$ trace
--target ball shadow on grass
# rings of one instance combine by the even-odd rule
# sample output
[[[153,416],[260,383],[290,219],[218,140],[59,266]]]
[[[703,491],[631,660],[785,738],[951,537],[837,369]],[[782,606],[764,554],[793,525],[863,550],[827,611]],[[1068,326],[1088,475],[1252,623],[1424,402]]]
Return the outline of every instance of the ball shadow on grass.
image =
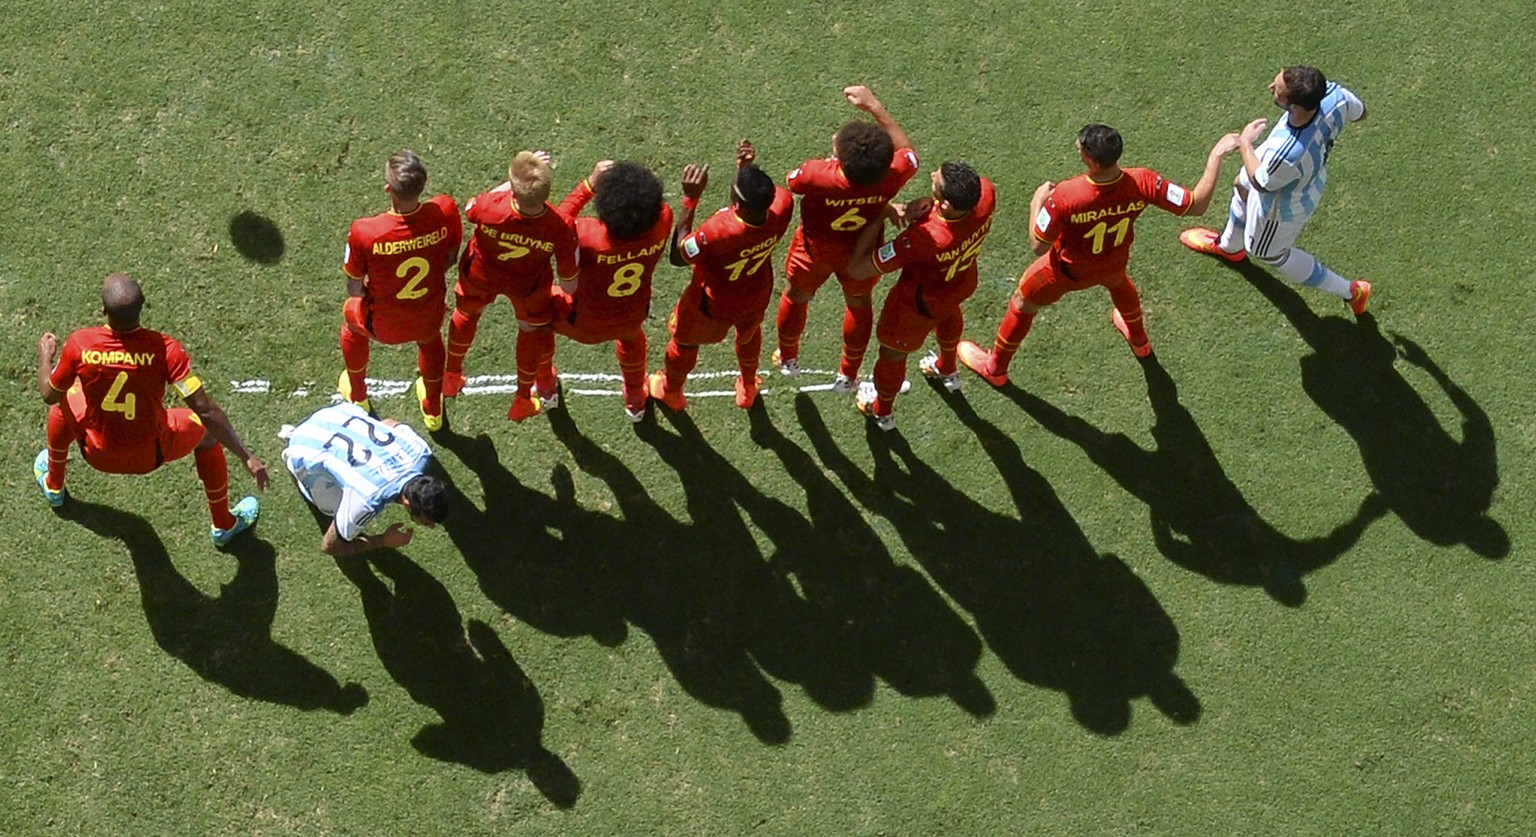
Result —
[[[285,252],[284,238],[274,222],[260,214],[246,209],[231,218],[228,231],[231,242],[238,252],[248,260],[265,265],[274,265],[280,262]]]

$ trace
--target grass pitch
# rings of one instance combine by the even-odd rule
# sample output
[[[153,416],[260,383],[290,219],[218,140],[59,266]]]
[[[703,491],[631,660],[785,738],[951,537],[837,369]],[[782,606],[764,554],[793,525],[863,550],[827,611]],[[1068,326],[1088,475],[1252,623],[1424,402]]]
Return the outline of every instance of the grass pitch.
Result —
[[[284,2],[216,11],[193,3],[25,1],[7,6],[1,67],[0,304],[10,397],[0,402],[6,457],[0,543],[0,810],[16,833],[1235,833],[1513,833],[1532,820],[1531,542],[1534,372],[1519,318],[1532,261],[1515,185],[1529,178],[1535,101],[1515,62],[1536,22],[1528,3],[1453,3],[1428,32],[1422,10],[1134,4],[565,4],[437,8]],[[1077,173],[1073,133],[1088,120],[1112,123],[1127,137],[1126,159],[1190,184],[1216,137],[1272,110],[1263,87],[1279,65],[1309,61],[1359,92],[1371,115],[1339,141],[1327,200],[1300,243],[1335,268],[1376,282],[1373,317],[1356,325],[1340,301],[1296,292],[1262,269],[1226,267],[1183,251],[1170,216],[1143,217],[1131,273],[1142,287],[1157,360],[1138,364],[1110,326],[1104,294],[1073,294],[1038,319],[1003,392],[972,378],[957,397],[915,380],[894,435],[871,432],[847,401],[774,384],[757,411],[707,397],[631,428],[614,398],[573,396],[550,420],[510,425],[504,397],[463,396],[434,446],[457,495],[450,524],[374,561],[336,563],[318,553],[318,525],[290,484],[276,479],[255,534],[224,554],[211,549],[190,462],[132,480],[71,468],[66,511],[45,508],[26,468],[43,441],[34,367],[36,335],[93,323],[101,276],[122,269],[146,284],[146,324],[175,333],[249,442],[275,465],[277,428],[324,404],[336,371],[341,248],[349,220],[385,208],[379,170],[387,153],[406,145],[424,155],[434,189],[463,199],[498,181],[512,152],[530,146],[554,152],[558,189],[610,156],[651,164],[672,190],[690,159],[727,167],[736,139],[749,135],[774,173],[826,152],[847,82],[868,82],[913,137],[926,167],[961,157],[997,182],[1001,202],[966,331],[987,341],[1027,255],[1027,202],[1036,183]],[[501,307],[485,317],[469,373],[511,372],[511,315]],[[806,364],[832,367],[840,305],[829,291],[812,303]],[[686,273],[662,267],[651,324],[653,365]],[[615,372],[610,351],[560,345],[562,370]],[[378,349],[372,375],[408,379],[413,353]],[[384,414],[413,420],[408,397],[380,400]],[[703,351],[701,371],[732,363],[724,345]],[[223,382],[268,380],[268,394],[239,393]],[[1206,220],[1220,225],[1225,187]]]

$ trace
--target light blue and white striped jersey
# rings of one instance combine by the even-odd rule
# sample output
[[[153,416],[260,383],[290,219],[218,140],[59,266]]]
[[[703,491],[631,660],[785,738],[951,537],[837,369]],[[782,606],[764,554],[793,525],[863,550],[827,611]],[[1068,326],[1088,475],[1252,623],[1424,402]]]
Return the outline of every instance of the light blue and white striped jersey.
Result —
[[[1327,181],[1327,161],[1334,143],[1346,124],[1360,119],[1366,110],[1360,99],[1340,84],[1329,82],[1318,110],[1304,127],[1292,127],[1286,118],[1280,119],[1263,143],[1255,150],[1260,164],[1254,180],[1263,191],[1257,194],[1265,217],[1283,222],[1305,222],[1315,211],[1321,200]]]
[[[351,541],[400,494],[407,482],[424,472],[431,460],[430,449],[423,439],[404,423],[391,426],[373,418],[356,405],[343,403],[321,409],[295,428],[282,455],[288,470],[293,473],[304,496],[320,510],[334,516],[339,536]]]

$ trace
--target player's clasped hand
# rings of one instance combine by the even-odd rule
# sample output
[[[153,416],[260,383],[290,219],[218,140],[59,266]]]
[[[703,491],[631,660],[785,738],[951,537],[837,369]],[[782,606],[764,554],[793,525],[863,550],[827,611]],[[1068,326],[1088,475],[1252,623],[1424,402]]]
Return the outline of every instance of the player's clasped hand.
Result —
[[[381,536],[384,545],[388,548],[398,548],[408,545],[413,537],[413,529],[405,528],[403,524],[395,523],[388,527]]]
[[[268,485],[269,479],[267,467],[263,461],[254,455],[244,461],[244,466],[251,475],[259,491],[264,492]]]
[[[737,162],[738,168],[748,166],[755,162],[755,148],[750,139],[745,138],[738,144],[737,157]]]
[[[1261,135],[1267,126],[1268,120],[1264,118],[1259,118],[1252,121],[1246,125],[1241,133],[1241,137],[1251,144],[1255,140]]]

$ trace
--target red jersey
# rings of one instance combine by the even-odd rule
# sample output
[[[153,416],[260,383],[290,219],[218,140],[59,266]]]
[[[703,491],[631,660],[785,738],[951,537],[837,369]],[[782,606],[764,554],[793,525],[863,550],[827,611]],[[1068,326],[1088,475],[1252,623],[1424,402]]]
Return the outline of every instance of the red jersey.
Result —
[[[937,210],[931,210],[922,222],[910,225],[892,240],[881,246],[873,255],[875,267],[882,273],[890,273],[899,268],[903,271],[888,296],[886,305],[899,301],[912,307],[927,318],[941,319],[973,294],[978,284],[977,260],[991,227],[996,198],[993,183],[982,177],[979,202],[966,216],[953,220],[943,218]]]
[[[417,210],[407,215],[389,211],[355,221],[350,228],[343,268],[348,276],[365,283],[365,303],[372,312],[386,313],[392,317],[440,314],[445,305],[447,268],[456,259],[462,239],[462,225],[455,200],[445,195],[437,195],[421,203]]]
[[[1151,204],[1177,215],[1185,214],[1191,204],[1187,189],[1146,168],[1124,168],[1119,178],[1109,183],[1094,183],[1084,174],[1059,183],[1032,222],[1031,231],[1036,238],[1053,243],[1048,253],[1052,268],[1066,277],[1081,281],[1124,275],[1134,234],[1134,221]]]
[[[576,238],[571,222],[548,203],[544,203],[544,212],[531,218],[516,211],[509,184],[504,185],[470,199],[465,209],[465,216],[474,227],[467,249],[476,277],[520,290],[518,296],[528,296],[539,284],[548,285],[552,282],[551,259],[556,265],[559,275],[569,277],[576,272]]]
[[[141,327],[122,333],[105,326],[77,330],[67,338],[49,383],[56,390],[65,393],[78,377],[85,399],[85,413],[78,418],[94,448],[104,451],[120,451],[155,446],[166,423],[165,390],[170,383],[184,399],[201,388],[201,382],[191,374],[189,359],[179,342],[164,334]]]
[[[771,295],[774,278],[770,257],[777,243],[787,230],[794,208],[793,195],[781,186],[777,188],[763,225],[755,226],[746,223],[729,207],[720,210],[681,240],[679,250],[683,259],[693,266],[691,283],[701,289],[708,301],[710,317],[732,320],[764,311]]]
[[[808,161],[787,176],[789,191],[802,196],[800,205],[801,225],[807,239],[822,241],[844,241],[851,246],[861,228],[878,219],[886,206],[919,169],[917,154],[910,148],[899,148],[894,152],[891,164],[883,178],[871,186],[855,186],[847,180],[837,158],[827,158]]]
[[[611,239],[605,226],[600,220],[590,217],[576,217],[594,194],[584,181],[575,188],[559,206],[558,211],[574,221],[578,245],[578,284],[573,296],[576,316],[584,326],[599,326],[639,324],[649,315],[653,273],[670,237],[672,218],[671,208],[663,202],[656,223],[637,238],[621,241]]]

